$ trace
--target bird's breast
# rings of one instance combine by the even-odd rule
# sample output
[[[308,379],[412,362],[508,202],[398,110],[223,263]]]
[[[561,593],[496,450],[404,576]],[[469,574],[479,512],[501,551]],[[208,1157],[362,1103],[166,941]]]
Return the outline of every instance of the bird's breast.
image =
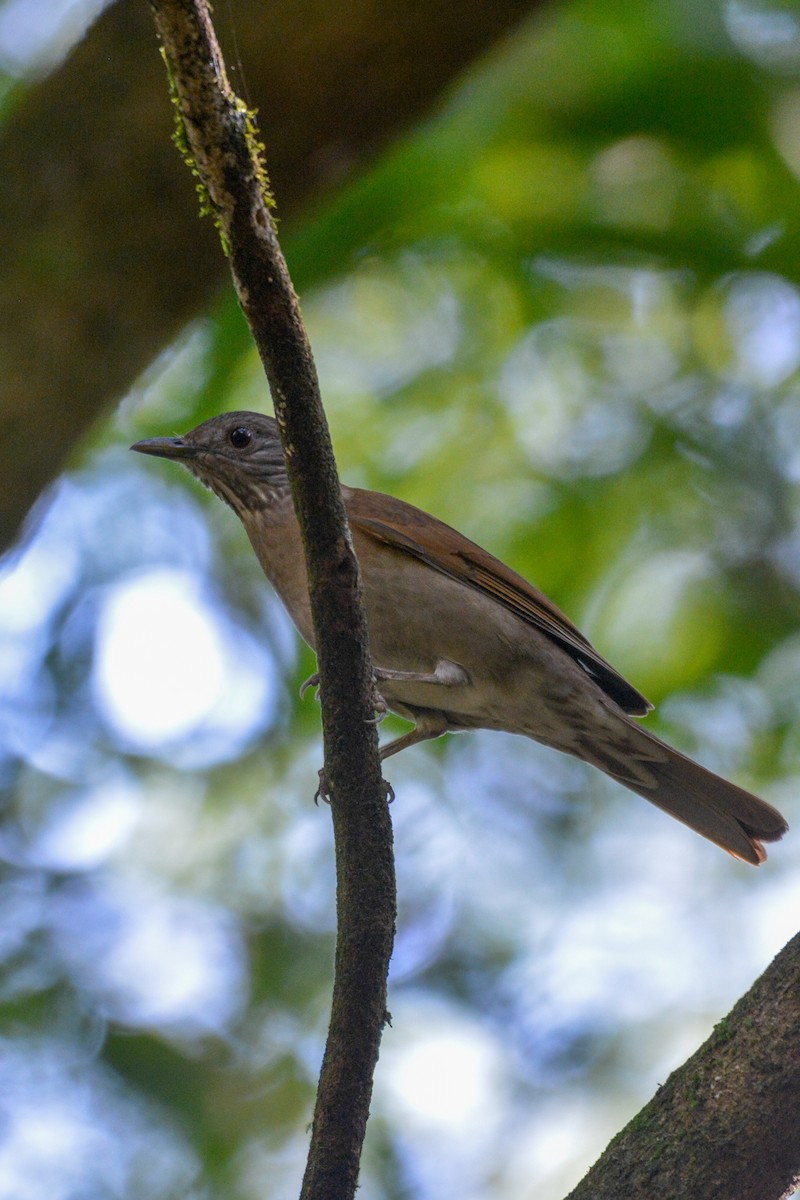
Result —
[[[289,496],[287,502],[260,512],[242,514],[242,520],[261,566],[303,639],[313,648],[315,643],[311,613],[304,552],[299,528]]]

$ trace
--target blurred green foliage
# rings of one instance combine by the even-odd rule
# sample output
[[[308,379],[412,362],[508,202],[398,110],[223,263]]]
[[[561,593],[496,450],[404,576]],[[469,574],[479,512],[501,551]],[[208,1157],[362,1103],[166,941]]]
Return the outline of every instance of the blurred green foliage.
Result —
[[[800,735],[798,483],[800,479],[800,21],[791,5],[695,0],[579,0],[555,5],[460,86],[436,115],[344,194],[284,238],[309,325],[343,478],[428,507],[517,567],[579,621],[600,650],[660,705],[660,729],[715,768],[751,784],[793,816]],[[317,706],[296,697],[313,659],[295,644],[233,516],[164,465],[127,460],[129,440],[187,428],[221,409],[265,407],[265,382],[232,298],[154,364],[58,491],[40,537],[0,583],[5,789],[2,1007],[7,1107],[6,1175],[32,1197],[288,1196],[297,1192],[325,1023],[333,946],[333,862],[328,817],[310,804],[320,759]],[[584,768],[516,739],[478,734],[416,750],[392,763],[401,909],[387,1031],[364,1166],[364,1197],[557,1197],[569,1189],[610,1136],[697,1043],[793,929],[792,835],[756,876]],[[109,605],[126,587],[164,572],[191,586],[232,662],[236,649],[272,682],[259,702],[234,683],[170,738],[143,740],[102,683]],[[151,706],[168,687],[169,645],[154,660],[142,631],[128,670]]]

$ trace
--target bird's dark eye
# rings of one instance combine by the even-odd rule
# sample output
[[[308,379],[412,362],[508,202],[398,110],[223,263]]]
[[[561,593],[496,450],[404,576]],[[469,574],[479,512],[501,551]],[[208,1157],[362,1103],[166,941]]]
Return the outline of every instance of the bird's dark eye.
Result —
[[[233,429],[229,435],[229,439],[234,448],[241,449],[248,445],[252,438],[252,432],[246,427],[241,426]]]

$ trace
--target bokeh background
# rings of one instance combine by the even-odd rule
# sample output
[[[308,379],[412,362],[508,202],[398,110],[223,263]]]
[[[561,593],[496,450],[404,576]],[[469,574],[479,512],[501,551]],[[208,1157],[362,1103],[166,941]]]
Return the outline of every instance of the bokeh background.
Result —
[[[343,479],[399,495],[456,525],[545,589],[658,707],[649,726],[703,762],[762,794],[800,825],[800,258],[800,10],[758,0],[558,0],[467,74],[423,125],[286,235],[286,250],[302,296]],[[314,665],[267,586],[235,517],[174,467],[128,454],[133,439],[185,430],[221,409],[269,407],[263,376],[230,295],[186,329],[91,436],[0,570],[0,858],[0,1199],[47,1200],[292,1197],[298,1190],[328,1009],[334,932],[334,873],[329,812],[311,804],[321,753],[317,704],[297,690]],[[519,738],[476,733],[417,748],[391,762],[400,910],[385,1037],[361,1179],[364,1200],[556,1200],[574,1185],[608,1141],[697,1046],[799,925],[800,887],[792,832],[756,873],[589,769]],[[6,97],[35,86],[81,32],[74,5],[8,0],[0,9],[0,49]],[[236,32],[236,0],[218,12],[222,33]]]

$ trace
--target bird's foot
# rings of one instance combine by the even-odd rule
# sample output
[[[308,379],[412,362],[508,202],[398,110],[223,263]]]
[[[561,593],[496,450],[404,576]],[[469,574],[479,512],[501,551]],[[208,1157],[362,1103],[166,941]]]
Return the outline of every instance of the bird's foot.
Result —
[[[330,796],[331,792],[326,773],[324,767],[318,770],[318,786],[313,798],[315,805],[318,806],[320,799],[324,800],[326,803],[330,803]]]
[[[375,716],[371,721],[379,725],[385,718],[389,710],[386,702],[375,685],[382,676],[381,672],[376,669],[373,678],[373,701]],[[299,690],[300,699],[303,700],[307,691],[312,687],[317,689],[315,698],[319,701],[320,695],[319,686],[320,680],[319,673],[315,672],[304,681]]]
[[[331,790],[324,767],[318,771],[318,786],[314,796],[314,801],[315,805],[319,804],[320,799],[324,800],[326,803],[330,803]],[[391,783],[384,779],[382,782],[385,789],[386,802],[390,804],[395,800],[395,794]]]
[[[373,686],[373,704],[375,715],[370,722],[377,725],[381,724],[385,718],[389,710],[386,702],[382,695]]]
[[[312,687],[317,688],[315,699],[319,700],[319,686],[320,680],[319,675],[316,671],[304,681],[299,690],[300,699],[303,700],[308,689]]]

